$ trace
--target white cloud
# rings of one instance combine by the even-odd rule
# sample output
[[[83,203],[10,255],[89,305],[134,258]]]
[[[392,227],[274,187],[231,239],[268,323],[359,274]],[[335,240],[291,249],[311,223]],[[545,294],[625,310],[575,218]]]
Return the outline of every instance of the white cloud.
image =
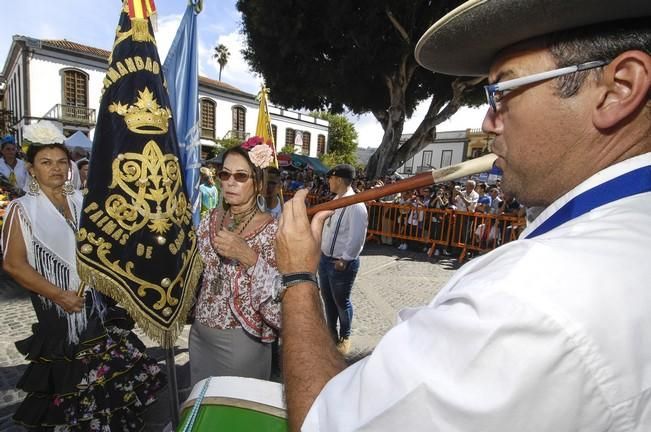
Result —
[[[164,62],[175,36],[182,18],[182,14],[174,14],[176,15],[158,16],[158,30],[155,35],[159,56],[162,62]]]
[[[378,147],[381,143],[384,131],[379,123],[372,114],[364,114],[359,116],[349,115],[348,118],[353,123],[358,134],[358,148]]]
[[[256,74],[250,71],[248,64],[245,60],[241,52],[244,46],[244,38],[238,31],[234,31],[225,35],[219,36],[205,57],[207,64],[213,69],[215,78],[219,76],[219,65],[216,60],[212,57],[215,47],[222,43],[228,48],[230,55],[227,63],[222,71],[222,81],[238,88],[241,90],[254,94],[258,92],[262,78]]]
[[[480,129],[487,110],[487,105],[483,105],[479,107],[461,107],[454,115],[444,122],[438,125],[437,130],[440,131],[452,131],[470,129]]]

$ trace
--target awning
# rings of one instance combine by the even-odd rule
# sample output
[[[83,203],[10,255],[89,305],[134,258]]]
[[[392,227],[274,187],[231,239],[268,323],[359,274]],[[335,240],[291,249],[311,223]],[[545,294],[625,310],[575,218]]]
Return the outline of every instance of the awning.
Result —
[[[92,149],[92,142],[82,131],[77,131],[65,140],[65,145],[70,148],[79,147],[89,151]]]
[[[291,155],[293,162],[291,163],[298,162],[296,165],[300,165],[304,168],[309,167],[314,171],[319,174],[323,174],[327,173],[328,169],[318,158],[316,158],[300,155],[295,154]]]

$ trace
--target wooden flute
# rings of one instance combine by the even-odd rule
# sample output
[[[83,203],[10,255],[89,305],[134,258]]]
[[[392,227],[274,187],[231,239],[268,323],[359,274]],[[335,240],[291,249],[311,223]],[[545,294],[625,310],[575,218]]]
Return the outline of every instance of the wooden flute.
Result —
[[[307,209],[308,216],[311,216],[320,211],[337,209],[361,202],[365,202],[375,200],[388,195],[416,189],[437,183],[454,180],[467,176],[491,170],[497,157],[495,154],[488,154],[483,156],[443,168],[421,173],[409,178],[390,184],[380,187],[369,189],[354,195],[322,203]]]

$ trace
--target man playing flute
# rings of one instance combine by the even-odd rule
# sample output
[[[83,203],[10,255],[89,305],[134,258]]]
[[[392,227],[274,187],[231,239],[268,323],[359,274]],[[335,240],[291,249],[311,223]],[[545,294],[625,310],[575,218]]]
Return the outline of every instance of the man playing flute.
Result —
[[[283,295],[283,356],[288,412],[292,431],[554,431],[651,431],[651,265],[638,265],[651,249],[651,2],[646,0],[469,0],[433,25],[418,42],[415,55],[421,65],[437,73],[462,76],[488,76],[487,99],[489,106],[483,124],[484,131],[495,134],[493,149],[503,173],[502,188],[526,205],[546,207],[516,240],[464,265],[426,307],[400,311],[398,324],[384,336],[371,355],[347,368],[325,326],[317,290],[309,277],[317,271],[321,226],[329,213],[319,212],[309,225],[302,192],[285,205],[276,246],[279,271],[291,279]]]

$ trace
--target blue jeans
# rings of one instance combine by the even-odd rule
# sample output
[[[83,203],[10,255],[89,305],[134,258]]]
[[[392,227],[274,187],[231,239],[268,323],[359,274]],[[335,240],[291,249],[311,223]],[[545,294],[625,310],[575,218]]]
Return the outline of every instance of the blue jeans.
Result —
[[[337,333],[341,339],[350,337],[353,309],[350,297],[355,278],[359,268],[359,258],[349,262],[345,270],[341,271],[335,270],[335,265],[336,259],[328,257],[322,254],[320,262],[318,275],[321,295],[324,302],[327,324],[332,336],[337,340]],[[339,333],[337,331],[337,320],[339,323]]]

